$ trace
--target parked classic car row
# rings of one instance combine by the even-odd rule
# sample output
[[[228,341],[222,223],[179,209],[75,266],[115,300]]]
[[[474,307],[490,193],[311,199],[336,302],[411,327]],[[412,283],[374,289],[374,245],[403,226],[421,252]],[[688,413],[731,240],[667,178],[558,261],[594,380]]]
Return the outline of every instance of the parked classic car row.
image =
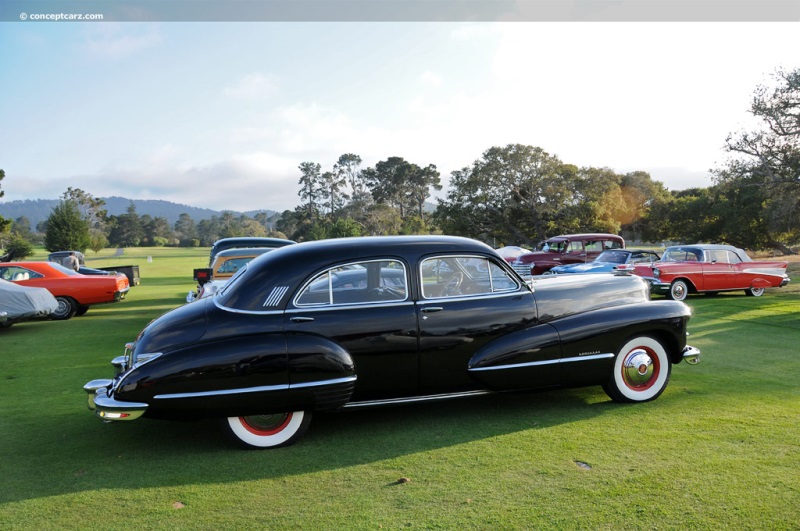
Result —
[[[691,293],[702,293],[713,294],[725,291],[743,290],[749,296],[760,297],[766,288],[786,286],[790,280],[786,272],[788,261],[753,261],[744,250],[728,245],[697,244],[673,246],[666,249],[660,261],[650,264],[635,264],[634,269],[637,274],[647,279],[653,293],[665,295],[672,299],[682,301]]]
[[[32,320],[49,319],[58,308],[59,304],[50,292],[43,288],[26,287],[0,278],[0,327],[7,328],[17,323]]]
[[[683,301],[690,293],[716,294],[720,292],[742,290],[749,296],[761,296],[767,288],[784,286],[790,281],[786,271],[788,263],[784,261],[753,261],[743,249],[727,245],[697,244],[666,247],[662,257],[654,251],[625,249],[623,239],[614,240],[599,234],[562,235],[549,239],[538,246],[539,251],[527,252],[518,247],[505,247],[498,250],[524,279],[527,275],[606,273],[630,271],[646,279],[653,294],[664,295],[671,299]],[[608,249],[598,254],[595,250],[601,247]],[[594,261],[582,260],[596,254]]]
[[[254,258],[264,253],[295,242],[270,238],[247,238],[246,243],[251,246],[227,248],[218,241],[212,249],[211,267],[195,269],[193,277],[198,284],[196,291],[190,291],[186,298],[187,302],[211,296],[224,286],[237,271]],[[224,242],[232,240],[241,242],[242,238],[233,238],[220,241]],[[267,246],[259,247],[253,246],[260,241]]]
[[[0,263],[0,278],[22,286],[30,287],[45,288],[54,296],[58,304],[57,309],[50,316],[57,320],[65,320],[77,315],[84,315],[92,305],[104,303],[118,302],[124,298],[130,287],[127,277],[121,274],[107,275],[84,275],[55,262],[8,262]]]
[[[625,248],[625,242],[623,238],[617,235],[602,233],[589,233],[587,234],[570,234],[553,237],[546,240],[537,245],[536,250],[528,253],[520,254],[511,262],[514,269],[524,278],[544,274],[552,268],[560,265],[591,262],[605,250]]]
[[[543,281],[524,282],[501,256],[484,244],[465,238],[438,236],[346,238],[287,245],[251,260],[214,296],[180,306],[151,322],[113,363],[116,374],[111,378],[87,382],[88,407],[104,421],[129,421],[144,417],[174,419],[218,417],[224,430],[244,447],[268,448],[293,444],[307,428],[314,412],[471,396],[498,391],[600,385],[615,402],[641,402],[655,399],[666,389],[673,363],[699,361],[700,352],[685,343],[691,310],[679,301],[649,301],[647,282],[634,275],[559,275]]]
[[[654,251],[646,250],[622,249],[605,250],[592,262],[581,263],[555,266],[544,274],[575,274],[598,273],[611,273],[617,271],[628,270],[630,265],[639,264],[652,264],[660,259],[659,254]]]

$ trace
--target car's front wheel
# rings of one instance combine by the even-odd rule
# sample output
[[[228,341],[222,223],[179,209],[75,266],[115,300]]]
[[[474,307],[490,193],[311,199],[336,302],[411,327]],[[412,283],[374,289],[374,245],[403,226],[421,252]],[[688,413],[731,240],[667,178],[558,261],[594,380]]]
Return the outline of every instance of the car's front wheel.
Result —
[[[74,300],[69,297],[63,296],[58,296],[56,299],[58,306],[56,310],[51,314],[51,318],[55,320],[67,320],[74,316],[77,310],[77,305]]]
[[[673,300],[680,301],[685,300],[689,292],[688,286],[686,282],[682,280],[675,280],[671,284],[669,292],[669,298]]]
[[[759,297],[763,295],[765,291],[765,288],[750,288],[746,290],[745,291],[746,295],[748,296]]]
[[[669,380],[671,372],[671,364],[664,346],[657,339],[647,336],[639,336],[630,340],[621,348],[616,357],[612,374],[609,380],[603,387],[606,392],[611,399],[618,402],[643,402],[653,400],[659,396],[665,389]]]
[[[228,417],[222,421],[223,429],[240,445],[249,449],[258,449],[275,448],[294,444],[306,431],[311,421],[312,415],[311,411],[296,411],[286,413],[248,416],[240,417]]]

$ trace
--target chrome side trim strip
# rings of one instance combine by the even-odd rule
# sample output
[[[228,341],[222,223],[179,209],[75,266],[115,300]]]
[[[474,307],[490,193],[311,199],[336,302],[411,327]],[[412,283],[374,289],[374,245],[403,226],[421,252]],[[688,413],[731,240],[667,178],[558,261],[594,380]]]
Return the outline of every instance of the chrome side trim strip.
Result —
[[[268,386],[261,386],[245,388],[185,393],[176,393],[157,395],[153,399],[178,399],[241,394],[263,392],[280,391],[332,385],[351,382],[357,380],[356,376],[347,377],[329,380],[313,382],[306,382],[298,384],[288,384]]]
[[[563,363],[567,363],[591,360],[595,360],[612,358],[616,355],[612,353],[602,353],[604,354],[599,354],[552,360],[547,360],[523,363],[502,365],[498,366],[486,367],[470,368],[467,370],[476,372],[481,371],[499,370],[548,365]]]
[[[494,392],[487,390],[479,390],[477,391],[469,391],[465,392],[436,395],[430,395],[411,397],[355,402],[346,403],[343,407],[349,409],[365,407],[371,407],[385,405],[391,405],[431,401],[435,401],[449,399],[453,399],[490,394]]]
[[[357,380],[357,376],[349,376],[351,377],[346,377],[335,379],[317,382],[308,382],[296,384],[290,384],[288,388],[292,389],[316,387],[327,385],[333,385],[345,383],[353,382]]]

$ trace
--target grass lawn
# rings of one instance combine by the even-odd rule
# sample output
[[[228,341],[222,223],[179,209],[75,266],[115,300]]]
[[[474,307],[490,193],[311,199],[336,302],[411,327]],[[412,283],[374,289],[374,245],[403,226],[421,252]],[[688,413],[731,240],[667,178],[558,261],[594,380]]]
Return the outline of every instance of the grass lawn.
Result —
[[[112,257],[114,249],[87,255],[89,267],[139,264],[142,280],[121,303],[92,307],[86,315],[68,321],[24,323],[0,331],[0,529],[209,529],[213,528],[302,529],[797,529],[800,525],[800,361],[800,268],[792,264],[793,284],[756,298],[737,293],[687,299],[694,312],[689,342],[704,352],[701,365],[675,365],[668,390],[655,402],[637,405],[612,404],[600,388],[499,395],[426,405],[316,415],[305,438],[293,447],[269,451],[242,451],[225,440],[215,422],[171,422],[142,419],[131,423],[103,424],[86,409],[83,383],[112,375],[110,363],[152,318],[182,303],[193,284],[192,268],[206,266],[208,249],[128,249],[122,257]]]

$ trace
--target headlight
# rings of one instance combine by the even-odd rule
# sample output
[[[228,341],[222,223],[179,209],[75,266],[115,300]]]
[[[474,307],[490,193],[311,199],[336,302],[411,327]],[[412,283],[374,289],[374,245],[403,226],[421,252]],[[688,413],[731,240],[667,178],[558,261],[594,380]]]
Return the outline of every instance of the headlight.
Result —
[[[653,273],[656,278],[659,278],[660,276],[660,270],[657,268],[653,268]]]

